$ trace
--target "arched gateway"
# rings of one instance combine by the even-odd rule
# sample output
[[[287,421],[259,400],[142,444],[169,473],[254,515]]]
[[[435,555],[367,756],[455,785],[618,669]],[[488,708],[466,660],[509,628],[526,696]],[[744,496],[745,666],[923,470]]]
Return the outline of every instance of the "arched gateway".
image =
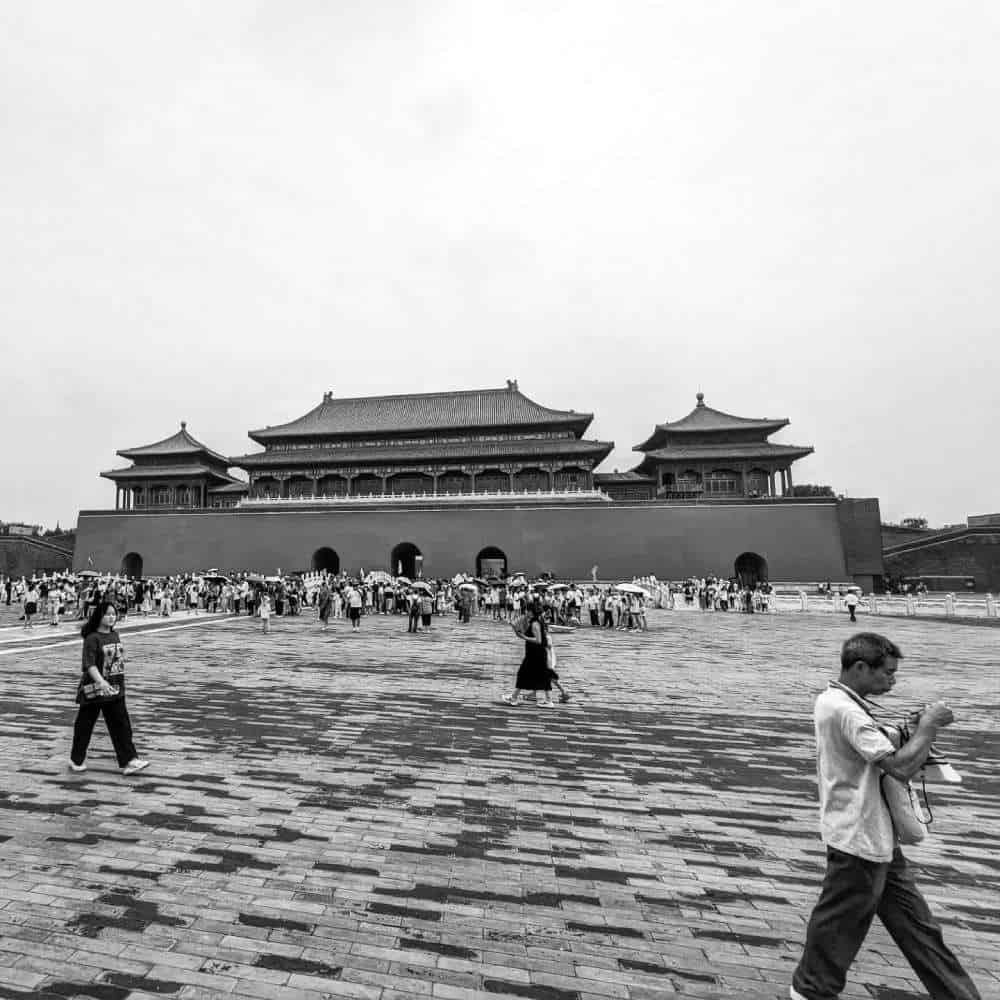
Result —
[[[316,550],[312,557],[312,571],[326,572],[336,574],[340,573],[340,560],[339,555],[336,551],[329,547],[323,547]]]
[[[768,568],[766,560],[758,554],[753,552],[743,552],[735,561],[734,567],[735,575],[743,586],[755,587],[759,583],[768,582]]]
[[[476,557],[476,575],[481,578],[496,577],[505,577],[507,573],[507,557],[502,550],[494,546],[489,546],[481,550]]]
[[[121,566],[121,571],[124,576],[135,579],[142,577],[143,567],[143,557],[138,553],[134,552],[130,552],[122,559]]]
[[[413,579],[419,576],[423,557],[419,548],[412,543],[403,542],[396,545],[391,551],[389,571],[394,575],[402,575]]]

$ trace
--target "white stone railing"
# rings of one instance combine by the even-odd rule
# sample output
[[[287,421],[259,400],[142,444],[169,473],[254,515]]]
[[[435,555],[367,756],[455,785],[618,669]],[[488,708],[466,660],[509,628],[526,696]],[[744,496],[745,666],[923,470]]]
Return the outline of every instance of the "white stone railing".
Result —
[[[611,498],[601,490],[568,489],[512,492],[488,492],[383,494],[336,496],[258,497],[247,497],[240,500],[239,507],[333,504],[347,504],[366,505],[392,503],[431,503],[448,502],[452,503],[490,501],[519,502],[525,500],[547,500],[586,499],[611,502]]]
[[[993,595],[960,592],[953,594],[926,594],[919,597],[896,595],[887,596],[871,594],[860,598],[856,613],[878,616],[992,618],[1000,617],[1000,599]],[[796,593],[779,590],[771,596],[771,606],[780,611],[798,611],[823,612],[847,614],[847,608],[843,598],[836,595],[805,594],[805,608],[802,597]]]

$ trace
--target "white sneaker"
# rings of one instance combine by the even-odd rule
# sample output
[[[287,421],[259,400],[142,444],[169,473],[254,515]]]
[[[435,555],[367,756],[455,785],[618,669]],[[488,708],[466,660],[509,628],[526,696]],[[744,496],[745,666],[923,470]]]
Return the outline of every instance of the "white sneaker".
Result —
[[[514,706],[518,705],[522,703],[522,699],[518,697],[509,694],[501,696],[501,701],[509,705]]]
[[[552,708],[556,707],[556,703],[550,698],[537,702],[538,707],[547,707]]]
[[[87,767],[86,763],[78,765],[71,760],[69,763],[69,769],[74,772],[78,773],[86,771]]]
[[[123,775],[132,775],[144,769],[149,766],[149,761],[136,757],[131,760],[122,770]]]

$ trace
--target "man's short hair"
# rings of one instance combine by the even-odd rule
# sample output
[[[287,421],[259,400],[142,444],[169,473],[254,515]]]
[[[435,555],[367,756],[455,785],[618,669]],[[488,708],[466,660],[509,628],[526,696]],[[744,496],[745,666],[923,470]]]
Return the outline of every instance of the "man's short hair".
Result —
[[[903,658],[903,653],[896,644],[886,637],[880,634],[869,632],[862,632],[854,635],[847,639],[842,646],[841,659],[841,670],[848,670],[856,661],[862,661],[871,667],[876,668],[882,665],[887,657],[892,657],[898,660]]]

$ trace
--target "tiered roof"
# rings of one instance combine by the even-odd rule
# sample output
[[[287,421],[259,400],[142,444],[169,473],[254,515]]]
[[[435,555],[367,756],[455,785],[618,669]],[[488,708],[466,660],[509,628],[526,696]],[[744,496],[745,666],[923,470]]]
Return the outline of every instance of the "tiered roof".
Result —
[[[788,418],[749,418],[732,415],[707,406],[704,402],[704,394],[700,392],[696,395],[696,407],[680,420],[656,425],[653,434],[644,442],[635,446],[634,451],[647,452],[662,447],[672,435],[699,434],[723,435],[734,432],[760,432],[761,440],[790,424]]]
[[[181,421],[179,431],[167,438],[152,444],[129,449],[120,450],[115,453],[124,458],[135,460],[150,457],[174,456],[178,457],[204,455],[218,463],[228,466],[228,459],[210,449],[188,433],[186,421]]]
[[[224,485],[242,483],[228,474],[229,459],[213,451],[189,434],[186,428],[186,422],[182,421],[179,431],[167,438],[149,445],[116,451],[119,456],[132,460],[134,464],[127,468],[102,471],[100,476],[119,482],[133,482],[137,480],[191,478],[207,476]],[[154,464],[146,460],[163,458],[174,460],[166,464]]]
[[[328,391],[321,403],[303,416],[288,423],[249,432],[250,438],[262,444],[290,438],[332,438],[380,434],[406,435],[424,431],[541,427],[571,430],[580,438],[593,419],[593,414],[556,410],[541,406],[520,392],[516,381],[509,381],[504,388],[336,399]]]
[[[694,409],[677,421],[658,424],[649,438],[632,449],[643,453],[643,459],[633,472],[641,473],[652,472],[663,462],[688,461],[710,462],[795,460],[813,453],[813,447],[770,443],[767,437],[790,424],[787,418],[751,418],[732,415],[705,405],[703,393],[698,392]]]

